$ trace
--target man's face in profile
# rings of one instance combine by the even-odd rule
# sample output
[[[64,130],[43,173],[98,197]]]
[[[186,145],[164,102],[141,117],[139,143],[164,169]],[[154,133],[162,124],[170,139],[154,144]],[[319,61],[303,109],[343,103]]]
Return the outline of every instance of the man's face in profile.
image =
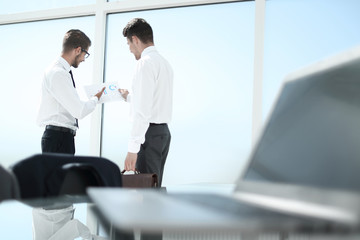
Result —
[[[129,38],[127,38],[127,43],[129,47],[130,52],[134,54],[136,60],[139,60],[141,56],[141,52],[139,50],[139,45],[140,41],[136,36],[132,36],[132,40],[129,40]]]

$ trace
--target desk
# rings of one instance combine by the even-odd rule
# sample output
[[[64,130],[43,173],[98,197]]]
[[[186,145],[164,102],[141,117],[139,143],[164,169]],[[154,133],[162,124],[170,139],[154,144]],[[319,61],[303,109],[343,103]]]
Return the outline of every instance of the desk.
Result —
[[[46,201],[38,199],[26,202],[23,202],[15,200],[7,200],[0,203],[0,239],[13,240],[17,240],[21,239],[24,240],[33,239],[33,211],[34,207],[39,207],[42,205],[50,206],[49,205],[61,207],[60,204],[73,204],[75,210],[74,214],[74,218],[80,221],[81,223],[86,224],[87,220],[87,209],[89,201],[87,197],[82,196],[78,196],[70,200],[69,198],[61,198],[47,199]],[[103,233],[100,235],[105,236],[105,234]]]
[[[169,196],[169,198],[180,197],[175,194],[168,194],[154,190],[109,189],[103,188],[92,189],[90,188],[88,192],[96,204],[94,206],[99,207],[97,214],[109,222],[120,231],[128,231],[131,229],[139,230],[150,233],[161,231],[164,233],[164,240],[171,239],[184,239],[189,240],[204,239],[239,239],[243,240],[264,239],[276,240],[281,239],[360,239],[360,227],[334,221],[308,217],[271,211],[272,210],[259,211],[259,215],[243,215],[247,209],[235,204],[229,206],[233,214],[221,213],[217,207],[217,213],[214,211],[201,211],[205,209],[196,209],[192,202],[188,202],[177,206],[178,200],[169,202],[163,200]],[[196,199],[192,195],[192,200]],[[225,203],[222,199],[220,203]],[[158,196],[162,193],[162,197]]]
[[[343,233],[335,233],[333,232],[328,234],[321,232],[311,234],[307,233],[291,233],[287,234],[275,232],[260,233],[256,235],[245,235],[238,231],[221,231],[217,230],[209,231],[187,231],[174,229],[172,230],[163,231],[163,240],[236,240],[234,239],[249,240],[257,239],[266,240],[283,240],[281,239],[293,240],[356,240],[360,239],[360,234],[356,233],[351,234]],[[33,206],[40,206],[46,203],[46,205],[53,202],[56,203],[68,203],[70,199],[59,198],[48,200],[35,200],[27,204],[13,200],[0,202],[0,239],[13,240],[23,240],[32,239],[32,212]],[[212,186],[206,185],[194,186],[189,185],[189,186],[184,185],[176,188],[176,189],[169,187],[168,190],[169,193],[200,192],[208,192],[208,190],[225,193],[229,192],[233,189],[228,186]],[[76,208],[74,217],[83,223],[87,223],[88,205],[89,200],[86,196],[79,198],[73,198],[70,202],[74,203],[74,207]],[[100,228],[100,236],[107,236],[106,231]],[[139,240],[139,235],[137,231],[135,235],[135,240]]]
[[[22,239],[31,239],[32,235],[32,208],[24,204],[17,201],[5,201],[0,204],[0,223],[1,229],[0,238],[3,239],[10,239],[8,240],[15,239],[13,240]]]

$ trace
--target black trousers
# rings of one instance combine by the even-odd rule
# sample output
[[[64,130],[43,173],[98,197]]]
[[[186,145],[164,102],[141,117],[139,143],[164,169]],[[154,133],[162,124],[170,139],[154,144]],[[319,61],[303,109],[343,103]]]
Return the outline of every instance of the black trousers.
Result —
[[[41,141],[41,145],[42,151],[43,153],[47,152],[58,153],[62,153],[75,154],[75,147],[74,136],[72,133],[68,132],[57,131],[57,130],[46,129],[43,134]]]
[[[164,168],[170,145],[171,135],[167,124],[151,124],[148,129],[145,136],[145,142],[141,146],[138,156],[136,164],[136,169],[142,173],[156,173],[158,176],[159,183],[158,183],[161,188]],[[143,233],[142,231],[140,239],[143,240],[162,240],[162,232],[154,233]]]
[[[142,173],[157,173],[159,182],[158,184],[161,188],[164,168],[170,145],[171,135],[167,124],[150,124],[145,136],[145,142],[141,145],[136,164],[136,169]]]

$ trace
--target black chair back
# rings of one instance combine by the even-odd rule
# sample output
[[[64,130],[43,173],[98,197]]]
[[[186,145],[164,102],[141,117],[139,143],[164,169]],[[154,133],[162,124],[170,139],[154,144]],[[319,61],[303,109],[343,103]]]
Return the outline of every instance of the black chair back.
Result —
[[[18,183],[16,178],[12,172],[0,166],[0,201],[8,199],[15,199],[19,198],[20,195]]]
[[[67,154],[45,153],[47,154],[38,154],[25,159],[18,162],[11,167],[19,182],[20,194],[22,199],[37,198],[43,198],[57,196],[65,194],[81,195],[86,193],[86,187],[91,186],[118,187],[122,187],[122,181],[120,169],[115,163],[105,158],[89,156],[75,156]]]

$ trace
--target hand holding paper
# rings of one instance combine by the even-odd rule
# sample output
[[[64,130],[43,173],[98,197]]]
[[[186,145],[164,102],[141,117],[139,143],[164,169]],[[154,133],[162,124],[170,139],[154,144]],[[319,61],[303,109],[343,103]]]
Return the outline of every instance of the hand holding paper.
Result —
[[[120,100],[124,101],[124,99],[120,93],[119,92],[118,88],[117,83],[113,82],[109,82],[109,83],[96,84],[92,85],[84,86],[84,89],[88,98],[95,96],[99,97],[98,96],[100,95],[99,102],[97,103],[103,103],[113,101],[120,101]],[[103,92],[104,93],[100,94],[102,90]]]
[[[130,92],[126,89],[118,89],[121,95],[124,99],[126,101],[127,101],[127,97],[129,93]]]
[[[98,98],[98,99],[99,101],[104,92],[106,88],[107,87],[103,87],[101,91],[94,95]]]

